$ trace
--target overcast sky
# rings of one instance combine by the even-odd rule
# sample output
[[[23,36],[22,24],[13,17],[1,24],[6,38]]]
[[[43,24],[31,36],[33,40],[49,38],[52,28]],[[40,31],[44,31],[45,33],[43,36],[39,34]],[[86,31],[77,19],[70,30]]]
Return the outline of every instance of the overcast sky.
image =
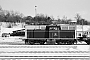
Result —
[[[57,17],[62,18],[64,15],[68,17],[66,18],[69,18],[74,19],[74,18],[77,12],[78,13],[80,14],[82,18],[89,20],[90,20],[90,0],[0,0],[0,4],[4,11],[5,10],[11,10],[18,11],[22,13],[26,16],[29,16],[27,15],[31,16],[35,16],[35,6],[37,6],[37,13],[41,14],[39,13],[50,15],[48,16],[53,16],[55,18],[59,18]]]

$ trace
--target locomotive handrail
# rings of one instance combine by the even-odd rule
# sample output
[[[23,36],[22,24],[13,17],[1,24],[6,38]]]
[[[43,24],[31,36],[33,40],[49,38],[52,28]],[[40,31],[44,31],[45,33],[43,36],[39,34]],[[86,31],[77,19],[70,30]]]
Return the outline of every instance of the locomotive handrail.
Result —
[[[76,38],[26,38],[29,39],[38,39],[36,40],[41,39],[61,39],[68,40],[66,39],[70,40],[69,39],[71,40]]]

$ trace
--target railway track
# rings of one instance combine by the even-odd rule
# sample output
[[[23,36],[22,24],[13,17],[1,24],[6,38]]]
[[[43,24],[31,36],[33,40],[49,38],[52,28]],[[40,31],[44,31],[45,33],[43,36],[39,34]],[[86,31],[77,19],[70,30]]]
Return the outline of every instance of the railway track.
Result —
[[[83,45],[83,48],[82,45],[0,45],[0,59],[30,59],[41,60],[45,59],[46,60],[56,60],[54,59],[59,60],[90,60],[89,57],[90,59],[90,51],[89,53],[90,50],[87,50],[90,48],[89,45]]]

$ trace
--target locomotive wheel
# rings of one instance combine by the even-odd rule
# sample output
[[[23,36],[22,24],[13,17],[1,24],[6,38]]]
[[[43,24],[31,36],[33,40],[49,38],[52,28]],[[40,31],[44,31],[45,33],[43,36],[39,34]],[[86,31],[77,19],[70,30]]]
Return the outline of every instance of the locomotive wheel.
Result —
[[[86,43],[89,45],[90,45],[90,43]]]
[[[40,45],[44,45],[45,42],[40,42]]]
[[[66,43],[64,42],[62,42],[62,45],[66,45]]]
[[[34,45],[34,42],[33,41],[29,41],[30,46],[31,45]]]
[[[73,41],[70,41],[69,44],[72,45],[73,43]]]
[[[28,43],[28,39],[26,39],[25,42],[26,46]]]
[[[78,40],[74,40],[73,43],[73,44],[77,44]]]
[[[65,45],[66,43],[67,42],[63,42],[61,41],[56,43],[59,45]]]
[[[62,42],[57,42],[58,45],[62,44],[60,43]]]
[[[66,43],[68,46],[70,44],[68,40]]]
[[[89,45],[90,45],[90,41],[84,41]]]
[[[74,44],[74,41],[72,41],[72,44]]]
[[[28,44],[33,45],[34,45],[34,42],[31,42]]]
[[[68,41],[64,44],[71,45],[72,44],[71,41]]]

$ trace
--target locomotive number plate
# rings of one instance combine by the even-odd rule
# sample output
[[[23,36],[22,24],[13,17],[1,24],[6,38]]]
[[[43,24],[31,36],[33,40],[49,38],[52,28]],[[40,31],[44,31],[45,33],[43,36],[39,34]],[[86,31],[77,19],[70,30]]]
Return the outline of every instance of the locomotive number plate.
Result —
[[[55,31],[50,31],[49,34],[49,38],[59,38],[59,32]]]

